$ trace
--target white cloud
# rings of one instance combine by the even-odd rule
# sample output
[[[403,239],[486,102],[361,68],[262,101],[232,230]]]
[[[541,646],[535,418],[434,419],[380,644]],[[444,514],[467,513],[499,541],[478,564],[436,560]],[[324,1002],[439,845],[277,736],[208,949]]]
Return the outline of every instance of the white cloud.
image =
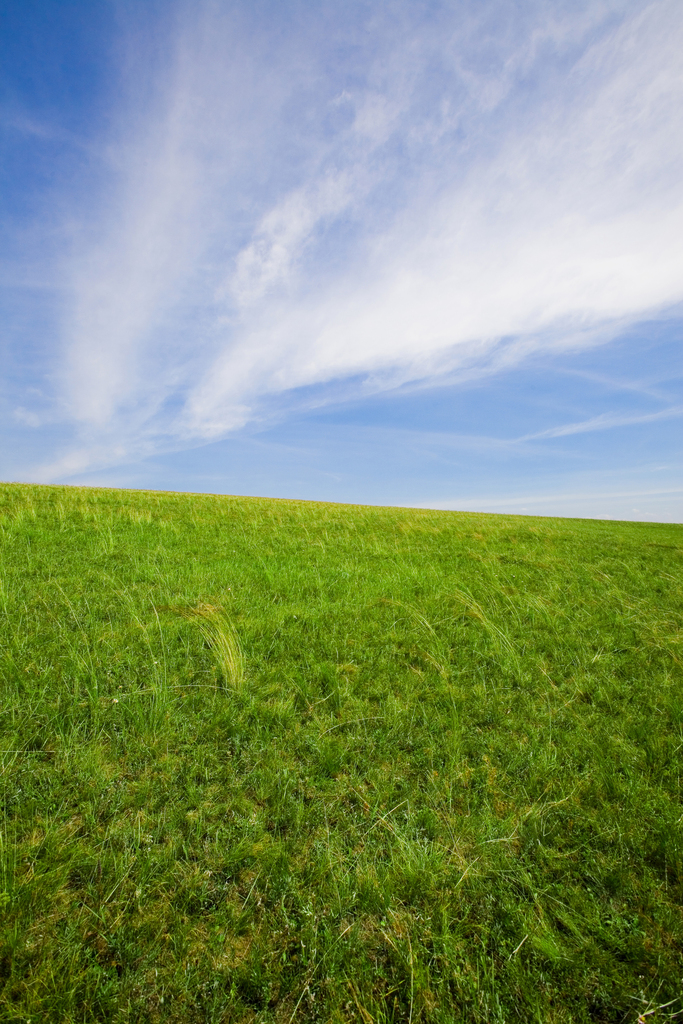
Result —
[[[341,19],[331,25],[284,27],[282,44],[208,5],[190,9],[179,19],[174,54],[129,128],[124,125],[109,151],[112,187],[70,263],[71,298],[62,381],[71,415],[104,452],[110,436],[120,448],[222,436],[257,415],[269,396],[352,377],[360,389],[380,389],[469,367],[492,368],[550,346],[591,344],[625,324],[683,301],[683,73],[683,21],[677,1],[650,3],[533,4],[504,18],[497,3],[476,4],[458,16],[445,6],[431,19],[416,20],[416,7],[399,7],[389,20],[377,12],[367,33],[361,13],[353,30]],[[336,57],[334,32],[344,44],[353,57]]]
[[[683,416],[683,406],[673,406],[651,413],[636,415],[622,415],[607,413],[596,416],[583,421],[561,425],[521,437],[519,441],[537,440],[555,438],[625,426],[637,425],[672,418],[677,418]]]
[[[534,492],[520,495],[513,493],[493,499],[489,496],[459,496],[447,501],[439,500],[417,505],[421,508],[539,516],[650,521],[680,523],[683,512],[683,488],[655,489],[629,489],[603,490],[593,478],[576,481],[577,487],[559,489],[555,492],[538,494]],[[634,500],[638,505],[637,509],[632,507]]]
[[[253,238],[237,255],[236,268],[228,287],[239,309],[251,306],[265,295],[272,287],[290,279],[296,270],[298,258],[315,229],[321,222],[342,212],[355,197],[347,174],[329,175],[306,189],[298,189],[291,193],[264,217]]]
[[[42,422],[39,416],[34,412],[26,409],[20,406],[14,409],[14,417],[17,422],[32,428],[37,428],[41,426]]]

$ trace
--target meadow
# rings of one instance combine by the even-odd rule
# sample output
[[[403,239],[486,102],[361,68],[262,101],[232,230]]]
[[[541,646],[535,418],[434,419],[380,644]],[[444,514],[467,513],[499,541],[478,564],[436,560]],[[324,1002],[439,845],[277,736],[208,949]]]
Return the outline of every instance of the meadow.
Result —
[[[486,515],[178,494],[0,484],[0,1019],[7,1022],[351,1022],[456,1024],[683,1021],[683,574],[683,526]]]

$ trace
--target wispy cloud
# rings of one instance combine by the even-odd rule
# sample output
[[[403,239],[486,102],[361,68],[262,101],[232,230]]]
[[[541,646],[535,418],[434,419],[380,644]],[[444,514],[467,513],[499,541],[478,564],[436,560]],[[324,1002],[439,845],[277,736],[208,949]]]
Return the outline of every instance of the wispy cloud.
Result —
[[[571,505],[571,503],[590,502],[605,500],[634,499],[632,500],[668,497],[675,498],[683,494],[683,488],[670,488],[672,489],[628,490],[604,491],[591,489],[584,492],[573,491],[539,494],[514,495],[493,499],[489,497],[471,498],[457,498],[447,502],[437,501],[416,507],[445,509],[460,509],[471,507],[479,510],[523,508],[529,506],[537,506],[557,504]]]
[[[560,425],[538,432],[525,435],[517,440],[526,441],[556,438],[626,426],[632,426],[672,418],[677,418],[683,416],[683,406],[673,406],[650,413],[634,415],[622,415],[611,413],[606,413],[577,422]]]
[[[683,489],[621,489],[607,490],[595,485],[595,480],[576,481],[575,489],[559,488],[554,492],[518,494],[512,493],[492,499],[484,496],[472,497],[459,496],[450,501],[436,501],[419,507],[504,514],[509,513],[529,516],[594,518],[631,521],[680,522],[683,511]],[[581,482],[587,486],[582,490]]]
[[[106,464],[140,452],[220,437],[260,416],[270,398],[345,380],[350,391],[367,392],[462,372],[488,372],[551,347],[595,344],[630,322],[683,301],[683,23],[677,1],[527,4],[506,11],[494,0],[460,5],[305,5],[267,25],[256,13],[238,15],[210,2],[178,7],[165,28],[165,54],[147,70],[148,53],[131,43],[124,69],[131,97],[114,116],[111,137],[101,155],[108,170],[98,193],[91,195],[67,265],[59,401],[88,442],[64,458],[74,464]],[[533,435],[549,438],[618,424],[607,416]]]

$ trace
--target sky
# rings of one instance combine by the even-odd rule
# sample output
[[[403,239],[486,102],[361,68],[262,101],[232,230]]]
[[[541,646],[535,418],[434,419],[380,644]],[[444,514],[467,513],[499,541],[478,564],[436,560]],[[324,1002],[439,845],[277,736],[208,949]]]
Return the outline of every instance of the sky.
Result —
[[[1,11],[0,98],[0,478],[4,480],[224,493],[492,512],[683,522],[683,11],[679,0],[346,0],[145,0],[5,0]]]

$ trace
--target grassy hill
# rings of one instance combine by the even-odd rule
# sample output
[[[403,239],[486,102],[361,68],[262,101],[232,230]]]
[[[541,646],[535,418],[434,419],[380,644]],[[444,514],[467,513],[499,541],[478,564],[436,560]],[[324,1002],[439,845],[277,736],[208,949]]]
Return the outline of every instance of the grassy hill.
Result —
[[[1,713],[0,1020],[21,1022],[266,1022],[622,1022],[683,1020],[683,676],[683,527],[484,515],[192,495],[4,485],[0,487]]]

